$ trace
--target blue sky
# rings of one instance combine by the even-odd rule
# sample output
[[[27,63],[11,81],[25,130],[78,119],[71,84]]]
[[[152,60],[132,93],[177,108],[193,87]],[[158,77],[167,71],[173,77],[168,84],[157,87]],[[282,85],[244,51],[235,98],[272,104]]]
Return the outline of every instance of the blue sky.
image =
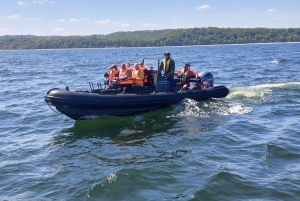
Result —
[[[150,30],[154,29],[177,28],[206,27],[210,26],[221,27],[266,27],[277,28],[300,27],[300,0],[191,0],[96,0],[0,0],[0,35],[11,34],[56,35],[79,35],[106,34],[118,31]]]

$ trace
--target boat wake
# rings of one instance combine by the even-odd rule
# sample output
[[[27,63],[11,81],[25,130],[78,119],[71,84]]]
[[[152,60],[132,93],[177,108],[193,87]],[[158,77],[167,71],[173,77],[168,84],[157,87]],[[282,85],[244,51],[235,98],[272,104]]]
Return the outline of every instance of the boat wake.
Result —
[[[240,87],[232,89],[230,93],[226,98],[227,99],[235,100],[236,99],[264,99],[265,97],[273,95],[277,90],[284,91],[295,91],[293,90],[299,91],[300,89],[300,82],[289,82],[285,83],[264,84],[246,87]]]
[[[198,102],[191,99],[187,99],[181,104],[176,105],[175,104],[174,109],[171,113],[172,113],[171,117],[187,117],[208,118],[212,118],[216,116],[240,115],[245,114],[251,112],[254,108],[246,106],[241,103],[238,103],[228,102],[218,99],[213,99],[208,101],[202,102]]]

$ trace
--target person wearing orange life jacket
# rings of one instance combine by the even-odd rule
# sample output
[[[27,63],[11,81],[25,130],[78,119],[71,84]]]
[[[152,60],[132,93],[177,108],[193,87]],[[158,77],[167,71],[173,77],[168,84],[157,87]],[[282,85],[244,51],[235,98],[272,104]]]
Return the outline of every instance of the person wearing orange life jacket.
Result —
[[[133,93],[141,93],[144,82],[143,83],[144,77],[144,71],[140,69],[139,65],[140,64],[136,63],[135,62],[134,67],[132,74],[132,79],[134,84],[133,85]]]
[[[112,86],[114,79],[115,81],[117,77],[118,79],[119,71],[119,70],[116,64],[114,64],[110,66],[106,71],[104,75],[104,77],[108,77],[109,81],[109,86]]]
[[[148,68],[144,65],[143,61],[141,61],[137,64],[139,64],[139,68],[142,70],[147,70]]]
[[[185,63],[185,64],[181,70],[177,72],[174,73],[176,76],[181,75],[181,81],[180,79],[182,87],[181,90],[185,90],[189,88],[187,87],[190,87],[190,83],[189,79],[193,77],[197,79],[195,80],[198,81],[198,77],[197,73],[196,73],[189,69],[189,63]]]
[[[144,84],[149,85],[151,85],[150,81],[152,80],[148,78],[152,75],[150,75],[150,71],[149,71],[147,66],[144,65],[143,61],[141,61],[137,64],[139,65],[139,69],[142,70],[143,70],[144,74]]]
[[[130,63],[126,63],[126,68],[131,71],[133,71],[133,69],[131,67]]]
[[[131,91],[131,87],[133,83],[132,79],[132,75],[131,70],[127,69],[126,64],[124,63],[121,64],[121,69],[119,73],[118,82],[121,86],[122,94],[127,93],[129,93]]]

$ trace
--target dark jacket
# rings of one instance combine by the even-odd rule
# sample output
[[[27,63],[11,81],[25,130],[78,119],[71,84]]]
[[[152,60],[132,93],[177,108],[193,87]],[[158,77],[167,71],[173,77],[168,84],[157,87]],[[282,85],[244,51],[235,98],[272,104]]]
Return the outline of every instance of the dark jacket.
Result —
[[[166,76],[167,79],[172,78],[174,78],[175,66],[175,61],[170,58],[170,63],[168,71],[163,73],[163,76]],[[163,61],[162,61],[159,67],[160,72],[162,70],[163,70],[164,65]]]

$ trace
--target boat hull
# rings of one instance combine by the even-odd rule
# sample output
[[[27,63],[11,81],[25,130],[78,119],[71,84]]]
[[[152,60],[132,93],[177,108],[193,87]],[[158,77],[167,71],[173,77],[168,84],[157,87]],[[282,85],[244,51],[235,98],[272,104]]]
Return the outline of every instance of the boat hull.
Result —
[[[180,102],[186,98],[198,100],[205,100],[211,98],[219,98],[226,97],[229,92],[228,88],[221,86],[213,87],[207,89],[182,91],[171,93],[165,93],[137,94],[116,94],[106,95],[91,93],[74,92],[65,90],[56,89],[50,90],[44,98],[47,104],[51,106],[55,106],[58,111],[75,120],[84,119],[91,117],[110,116],[125,116],[137,114],[151,111],[167,107],[173,104]]]

